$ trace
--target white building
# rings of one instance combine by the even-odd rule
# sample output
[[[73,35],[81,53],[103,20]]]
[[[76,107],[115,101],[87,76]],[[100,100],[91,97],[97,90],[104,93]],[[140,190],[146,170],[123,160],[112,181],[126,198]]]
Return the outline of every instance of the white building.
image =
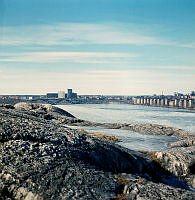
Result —
[[[65,98],[65,91],[59,91],[58,94],[58,98]]]

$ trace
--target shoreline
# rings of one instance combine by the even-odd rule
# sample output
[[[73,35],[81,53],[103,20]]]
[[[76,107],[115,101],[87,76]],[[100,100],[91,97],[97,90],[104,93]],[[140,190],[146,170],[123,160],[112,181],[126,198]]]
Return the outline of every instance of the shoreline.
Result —
[[[56,104],[54,99],[54,104],[51,105],[76,105],[91,104],[118,104],[133,105],[143,106],[152,107],[156,107],[172,109],[177,109],[186,110],[195,111],[195,108],[187,108],[181,107],[165,106],[160,106],[140,104],[128,103],[117,101],[118,102],[114,101],[108,101],[102,102],[102,101],[98,103],[97,101],[93,102],[83,103],[69,103],[61,104],[61,102],[57,103]],[[45,101],[44,99],[45,104],[46,103],[48,103],[48,101],[50,105],[52,102],[52,101],[48,99],[48,100]],[[29,101],[29,102],[34,103],[38,102],[39,103],[41,102],[34,100],[33,101]]]
[[[139,104],[129,103],[117,101],[98,101],[80,102],[72,103],[70,102],[72,101],[68,102],[64,99],[46,99],[28,100],[10,99],[0,99],[0,104],[11,104],[13,105],[20,102],[37,103],[47,104],[56,105],[74,105],[91,104],[110,104],[114,103],[118,104],[135,105],[141,106],[154,107],[175,109],[184,110],[195,111],[195,108],[191,107],[191,108],[189,107],[185,108],[185,107],[167,106],[150,105],[144,104]]]

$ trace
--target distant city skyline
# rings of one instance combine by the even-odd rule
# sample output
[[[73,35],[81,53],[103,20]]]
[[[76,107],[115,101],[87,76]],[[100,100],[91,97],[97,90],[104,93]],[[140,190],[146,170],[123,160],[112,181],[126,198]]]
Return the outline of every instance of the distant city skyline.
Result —
[[[80,96],[98,96],[180,96],[184,95],[185,96],[189,95],[193,95],[194,97],[195,91],[189,91],[185,93],[183,93],[179,91],[175,92],[173,92],[168,94],[162,93],[144,94],[135,94],[137,95],[131,94],[127,95],[121,94],[102,94],[86,93],[88,94],[72,93]],[[0,97],[4,97],[5,96],[9,97],[14,96],[44,96],[51,95],[57,97],[61,94],[61,96],[67,95],[68,92],[69,94],[68,90],[72,90],[73,92],[73,89],[70,89],[66,88],[68,89],[58,91],[51,91],[49,90],[45,93],[22,93],[4,94],[0,94]],[[67,90],[67,92],[65,91]]]
[[[174,92],[189,93],[195,89],[195,12],[195,1],[191,0],[174,0],[170,1],[166,0],[150,0],[146,1],[142,0],[122,0],[124,1],[112,0],[108,1],[102,0],[40,0],[22,0],[12,1],[0,0],[0,94],[44,94],[64,90],[64,88],[71,88],[79,94],[121,95],[162,94],[173,94]]]

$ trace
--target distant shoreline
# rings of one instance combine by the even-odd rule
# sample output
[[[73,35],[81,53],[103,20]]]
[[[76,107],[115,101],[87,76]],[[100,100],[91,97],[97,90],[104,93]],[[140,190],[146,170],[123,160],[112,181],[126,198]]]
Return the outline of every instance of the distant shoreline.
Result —
[[[68,102],[64,99],[43,99],[29,100],[17,99],[13,99],[9,98],[11,99],[0,99],[0,104],[9,104],[13,105],[20,102],[40,103],[44,104],[59,105],[71,105],[88,104],[104,104],[115,103],[120,104],[135,105],[151,107],[167,108],[168,109],[184,110],[195,111],[195,108],[183,108],[179,107],[165,106],[150,105],[140,104],[136,104],[124,102],[116,101],[94,101],[92,100],[88,102]]]

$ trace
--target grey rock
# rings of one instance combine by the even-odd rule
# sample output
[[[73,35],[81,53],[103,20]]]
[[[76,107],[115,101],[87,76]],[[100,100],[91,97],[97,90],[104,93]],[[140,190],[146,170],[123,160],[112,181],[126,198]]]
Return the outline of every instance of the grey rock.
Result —
[[[58,112],[55,107],[47,107],[35,104],[21,104],[15,106],[15,109],[9,109],[5,107],[0,107],[0,199],[27,199],[41,199],[112,199],[120,195],[126,195],[130,199],[138,199],[150,197],[146,199],[155,199],[158,192],[161,199],[170,197],[181,196],[190,199],[194,194],[190,189],[188,185],[176,177],[175,171],[167,170],[147,154],[126,149],[119,146],[113,143],[94,138],[84,134],[80,134],[79,131],[70,129],[65,126],[66,122],[83,123],[83,121],[72,117],[68,117],[62,113]],[[192,157],[186,156],[185,160],[188,175],[190,172],[190,164]],[[145,184],[137,185],[134,186],[135,175],[142,179]],[[121,183],[117,178],[121,173],[125,173],[126,183]],[[51,115],[49,119],[45,118],[45,114]],[[159,155],[155,155],[164,162]],[[173,191],[166,195],[166,191]],[[193,151],[188,149],[189,153]],[[159,192],[160,189],[165,192]],[[185,170],[181,172],[184,174]]]
[[[145,199],[154,200],[160,200],[164,199],[169,200],[179,200],[177,199],[184,200],[191,200],[195,199],[195,193],[192,193],[181,189],[177,189],[161,183],[157,183],[149,181],[138,176],[126,175],[122,175],[128,182],[125,186],[123,191],[123,195],[125,199],[134,200],[147,200]]]
[[[48,114],[52,115],[57,114],[68,117],[75,118],[74,116],[66,111],[64,111],[64,110],[57,107],[52,106],[48,104],[31,103],[21,102],[16,104],[15,103],[14,107],[19,110],[30,112],[32,112],[40,114]]]

